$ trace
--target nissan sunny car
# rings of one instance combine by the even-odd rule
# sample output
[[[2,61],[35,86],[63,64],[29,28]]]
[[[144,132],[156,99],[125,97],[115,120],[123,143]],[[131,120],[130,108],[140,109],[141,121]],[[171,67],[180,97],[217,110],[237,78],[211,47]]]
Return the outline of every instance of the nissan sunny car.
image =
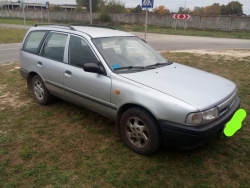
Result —
[[[116,129],[122,137],[127,146],[137,153],[144,155],[149,155],[155,152],[162,144],[183,149],[189,149],[197,147],[207,142],[222,133],[225,125],[239,108],[241,99],[237,96],[237,87],[233,82],[221,77],[207,72],[169,61],[138,37],[128,33],[109,28],[84,26],[36,25],[29,29],[22,43],[20,54],[20,73],[27,81],[28,88],[33,92],[35,100],[43,106],[52,102],[54,97],[57,97],[92,110],[114,120]]]

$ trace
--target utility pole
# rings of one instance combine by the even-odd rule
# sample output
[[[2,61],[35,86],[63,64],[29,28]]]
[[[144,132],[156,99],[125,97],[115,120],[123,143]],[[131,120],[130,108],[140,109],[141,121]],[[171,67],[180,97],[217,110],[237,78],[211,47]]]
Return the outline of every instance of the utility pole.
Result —
[[[48,20],[47,20],[49,24],[50,21],[49,16],[50,18],[49,11],[49,1],[46,2],[46,7]]]
[[[146,41],[147,25],[148,25],[148,8],[146,8],[146,14],[145,27],[145,33],[144,40]]]
[[[25,16],[24,9],[26,5],[25,5],[23,0],[22,1],[22,5],[23,13],[24,21],[24,25],[26,25],[25,18]]]
[[[89,0],[90,6],[89,4],[90,8],[89,6],[90,10],[90,23],[92,26],[92,0]]]
[[[185,33],[186,25],[186,20],[185,18],[184,31]],[[185,1],[184,12],[186,8],[186,0]]]

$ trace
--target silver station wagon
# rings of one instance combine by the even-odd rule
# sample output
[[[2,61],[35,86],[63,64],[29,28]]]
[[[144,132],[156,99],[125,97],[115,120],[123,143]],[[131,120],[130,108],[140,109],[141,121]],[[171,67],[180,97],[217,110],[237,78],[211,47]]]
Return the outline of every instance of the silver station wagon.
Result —
[[[210,73],[169,61],[153,49],[141,39],[131,34],[110,28],[91,26],[41,25],[36,25],[27,32],[22,44],[20,54],[20,73],[27,81],[28,88],[33,92],[35,100],[42,105],[50,104],[55,96],[92,110],[110,118],[115,121],[115,130],[120,133],[125,143],[135,152],[144,155],[149,155],[155,152],[162,144],[183,149],[189,149],[197,147],[203,144],[222,133],[225,125],[239,108],[240,102],[235,84],[228,80]]]

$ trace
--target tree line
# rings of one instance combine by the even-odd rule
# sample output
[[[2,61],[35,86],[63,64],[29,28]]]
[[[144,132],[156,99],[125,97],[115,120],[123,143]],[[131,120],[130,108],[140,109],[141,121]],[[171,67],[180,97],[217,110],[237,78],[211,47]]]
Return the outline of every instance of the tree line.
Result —
[[[243,4],[237,1],[232,1],[225,5],[224,4],[220,5],[219,3],[215,3],[211,5],[205,7],[201,7],[195,6],[192,11],[190,8],[179,7],[179,11],[175,13],[184,14],[203,15],[236,15],[240,16],[244,15],[243,10]],[[161,15],[170,14],[168,13],[173,13],[163,5],[160,6],[153,9],[153,13]]]
[[[237,1],[232,1],[225,5],[224,4],[220,5],[219,3],[215,3],[209,6],[203,7],[198,7],[196,5],[191,13],[193,13],[193,15],[244,15],[243,12],[243,4]]]
[[[244,15],[243,10],[243,4],[242,4],[238,1],[232,1],[225,5],[224,4],[220,5],[219,3],[215,3],[211,5],[203,7],[201,7],[195,6],[192,10],[189,8],[179,7],[178,11],[177,12],[173,12],[163,5],[158,6],[153,9],[148,13],[153,14],[164,15],[172,13],[188,14],[197,15],[236,15],[240,16]],[[125,7],[125,3],[120,0],[92,0],[92,11],[95,12],[99,12],[102,14],[107,16],[107,14],[112,13],[143,13],[146,11],[142,9],[141,5],[137,5],[136,7],[131,8],[127,8]],[[87,11],[89,11],[89,0],[76,0],[77,7],[76,7],[75,11],[83,11],[82,7],[86,7]],[[61,10],[60,6],[59,5],[55,6],[54,5],[54,10]]]
[[[94,12],[98,12],[119,13],[124,13],[126,12],[125,3],[120,0],[92,0],[92,11]],[[88,12],[89,10],[89,0],[76,0],[76,4],[79,6],[87,7],[86,8]]]

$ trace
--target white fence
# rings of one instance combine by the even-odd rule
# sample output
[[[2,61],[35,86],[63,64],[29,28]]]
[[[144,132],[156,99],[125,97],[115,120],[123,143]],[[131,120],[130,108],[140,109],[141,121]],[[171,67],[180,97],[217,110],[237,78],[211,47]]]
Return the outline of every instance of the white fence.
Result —
[[[193,28],[202,29],[228,30],[243,30],[250,31],[250,17],[241,17],[219,16],[193,16],[188,20],[176,20],[172,18],[172,14],[167,15],[163,16],[151,14],[149,14],[148,21],[148,25],[155,25],[162,26],[175,27],[175,23],[179,27]],[[73,12],[66,11],[62,12],[50,12],[50,21],[68,21],[87,22],[91,19],[89,13]],[[110,14],[112,21],[117,22],[131,23],[134,24],[136,23],[143,24],[145,23],[145,14]],[[46,11],[26,11],[25,14],[27,19],[40,19],[47,20],[48,15]],[[2,10],[0,13],[0,18],[22,18],[22,11]],[[100,15],[97,13],[93,13],[93,19],[97,19]]]

